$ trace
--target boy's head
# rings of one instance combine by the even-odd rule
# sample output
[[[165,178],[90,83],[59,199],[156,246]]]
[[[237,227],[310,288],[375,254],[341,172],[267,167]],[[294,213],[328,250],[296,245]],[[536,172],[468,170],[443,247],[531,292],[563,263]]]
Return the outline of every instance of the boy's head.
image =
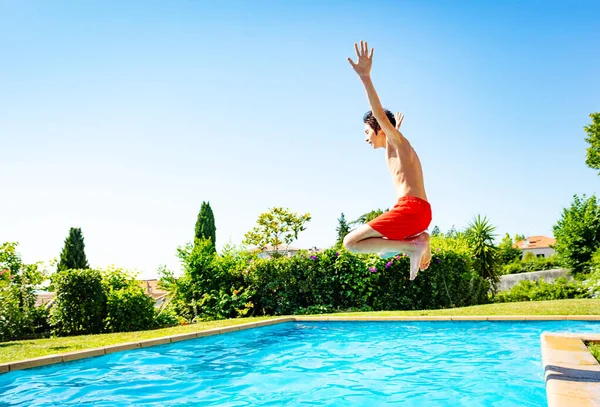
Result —
[[[365,141],[371,145],[375,148],[385,147],[386,136],[384,132],[372,113],[372,111],[368,111],[363,117],[363,121],[365,124],[365,131],[366,137]],[[386,109],[383,109],[386,115],[394,127],[396,126],[396,121],[394,116],[392,112]]]

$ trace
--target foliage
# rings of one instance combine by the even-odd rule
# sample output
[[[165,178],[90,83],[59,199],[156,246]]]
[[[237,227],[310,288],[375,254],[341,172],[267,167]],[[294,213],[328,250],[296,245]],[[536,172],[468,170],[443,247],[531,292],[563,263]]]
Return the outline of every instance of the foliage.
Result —
[[[585,278],[583,283],[588,289],[589,294],[593,298],[600,298],[600,246],[594,253],[592,257],[591,263],[591,267],[592,271]]]
[[[172,304],[178,315],[189,321],[194,321],[234,317],[250,315],[253,307],[250,298],[254,293],[244,287],[241,271],[251,257],[240,250],[226,246],[222,255],[218,255],[212,250],[210,241],[205,239],[201,240],[197,239],[194,245],[189,244],[178,249],[178,254],[183,266],[183,275],[178,278],[170,271],[165,269],[161,270],[161,285],[172,293]]]
[[[437,225],[432,229],[431,236],[437,236],[441,235],[441,233],[440,229]]]
[[[535,257],[530,261],[526,259],[521,260],[517,260],[503,266],[503,274],[512,274],[545,270],[548,270],[558,268],[560,264],[558,257],[555,255],[548,257]]]
[[[74,335],[92,333],[99,333],[103,330],[104,320],[106,316],[106,294],[103,287],[101,274],[98,270],[88,269],[70,269],[56,272],[52,277],[52,283],[56,291],[56,300],[52,307],[50,314],[50,321],[55,333],[61,335]]]
[[[388,208],[384,210],[379,209],[373,210],[360,216],[360,217],[350,223],[351,227],[353,225],[360,225],[365,224],[376,218],[386,212],[390,210]]]
[[[183,274],[178,277],[168,270],[162,270],[161,285],[172,293],[172,307],[187,322],[256,315],[283,315],[328,312],[338,310],[375,310],[430,309],[487,303],[490,284],[474,271],[472,256],[463,233],[457,238],[447,238],[443,236],[432,238],[434,257],[429,269],[421,273],[415,281],[409,281],[409,258],[400,255],[390,259],[383,259],[373,254],[354,254],[342,249],[331,248],[317,255],[304,250],[292,257],[257,258],[243,249],[227,248],[219,255],[204,249],[202,242],[181,248],[179,252],[183,267]]]
[[[469,241],[465,233],[455,231],[453,235],[455,237],[449,237],[446,235],[441,234],[436,236],[431,235],[430,242],[430,246],[434,252],[438,249],[445,251],[451,251],[455,252],[472,257],[471,249],[469,245]]]
[[[346,220],[344,213],[342,213],[340,218],[338,220],[338,227],[336,228],[337,236],[336,246],[337,248],[341,248],[343,244],[343,240],[345,237],[350,231],[350,227]]]
[[[154,300],[148,295],[144,291],[142,287],[130,273],[121,269],[110,268],[102,273],[102,282],[106,298],[106,316],[103,322],[105,332],[121,332],[141,330],[153,327],[155,314],[154,305]]]
[[[85,253],[85,246],[83,236],[80,228],[70,228],[69,234],[65,241],[63,249],[61,253],[59,262],[57,266],[57,270],[60,271],[71,269],[88,269],[89,267]]]
[[[42,317],[44,311],[35,308],[35,288],[42,282],[43,276],[38,263],[32,264],[23,264],[20,256],[16,250],[18,243],[12,242],[0,244],[0,341],[16,339],[38,332],[46,325]]]
[[[527,251],[523,256],[522,261],[526,263],[531,263],[535,261],[536,260],[536,256],[533,252],[529,251]]]
[[[195,226],[195,238],[200,240],[205,239],[209,239],[212,243],[214,249],[216,250],[216,231],[215,220],[213,212],[209,202],[205,202],[203,201],[199,212]]]
[[[55,334],[66,335],[91,334],[105,332],[119,332],[140,330],[178,323],[172,312],[167,312],[162,318],[157,318],[153,298],[146,294],[143,288],[136,279],[134,274],[122,269],[112,267],[104,270],[84,269],[65,270],[55,273],[52,277],[52,281],[57,297],[50,311],[50,322]]]
[[[589,125],[584,127],[584,129],[587,135],[585,140],[590,145],[586,150],[586,165],[593,169],[599,170],[599,176],[600,174],[600,112],[596,112],[589,115],[593,122]]]
[[[554,227],[554,235],[556,239],[555,249],[562,264],[576,273],[584,273],[589,271],[590,263],[593,253],[600,245],[600,207],[594,194],[586,199],[585,195],[581,198],[575,195],[571,207],[563,209],[562,216]]]
[[[513,246],[513,241],[507,232],[505,236],[502,240],[498,247],[498,259],[500,264],[505,265],[517,261],[521,258],[522,254],[521,250]]]
[[[257,227],[246,233],[244,243],[248,245],[254,245],[263,251],[268,245],[272,246],[277,250],[284,244],[288,246],[295,240],[298,239],[298,234],[306,229],[305,224],[312,219],[309,213],[301,215],[280,207],[270,208],[269,212],[260,215],[257,221]]]
[[[478,215],[468,226],[466,233],[466,237],[475,259],[474,266],[475,270],[484,278],[490,282],[494,291],[499,281],[498,250],[494,245],[494,232],[496,228],[490,224],[487,218],[482,218]]]
[[[580,298],[587,298],[590,296],[587,290],[581,283],[574,281],[570,282],[564,277],[560,277],[550,284],[541,279],[538,281],[522,280],[510,290],[498,293],[494,299],[497,302],[541,301],[546,300],[554,300]]]
[[[291,258],[259,259],[249,265],[248,280],[256,290],[255,312],[259,314],[279,315],[310,312],[348,309],[396,310],[403,309],[430,309],[482,303],[486,301],[489,284],[474,273],[470,259],[467,255],[448,252],[437,251],[429,269],[413,282],[409,281],[409,257],[399,256],[385,260],[375,255],[356,255],[344,250],[340,251],[330,249],[321,254],[309,256],[307,252]]]
[[[157,328],[166,327],[182,324],[186,321],[184,318],[178,316],[172,302],[169,301],[164,303],[155,313],[153,326]]]

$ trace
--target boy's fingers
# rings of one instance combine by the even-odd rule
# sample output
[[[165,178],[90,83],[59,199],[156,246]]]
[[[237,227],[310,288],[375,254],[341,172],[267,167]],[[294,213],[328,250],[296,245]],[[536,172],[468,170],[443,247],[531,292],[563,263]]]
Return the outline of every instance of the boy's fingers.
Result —
[[[355,50],[358,57],[360,58],[360,52],[359,54],[358,44],[356,43],[354,43]]]
[[[355,67],[355,64],[351,58],[347,58],[352,67]]]

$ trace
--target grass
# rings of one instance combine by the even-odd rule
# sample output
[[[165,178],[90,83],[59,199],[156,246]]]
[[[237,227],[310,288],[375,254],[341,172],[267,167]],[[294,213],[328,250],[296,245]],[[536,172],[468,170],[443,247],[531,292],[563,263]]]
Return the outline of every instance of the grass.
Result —
[[[88,349],[173,335],[200,331],[213,328],[229,326],[268,319],[272,317],[253,317],[249,318],[204,322],[188,325],[155,330],[121,333],[64,337],[17,341],[0,343],[0,363],[5,363],[54,354],[64,353]],[[436,310],[410,311],[352,312],[333,314],[342,316],[448,316],[505,315],[509,316],[518,315],[600,315],[600,299],[574,299],[568,300],[492,304],[460,308]]]
[[[458,316],[501,315],[511,316],[522,315],[600,315],[600,299],[571,299],[569,300],[537,301],[525,302],[501,303],[490,304],[459,308],[433,310],[411,311],[394,311],[360,312],[336,313],[337,316],[408,316]]]
[[[600,364],[600,343],[588,342],[587,344],[588,348],[592,354],[598,361]]]

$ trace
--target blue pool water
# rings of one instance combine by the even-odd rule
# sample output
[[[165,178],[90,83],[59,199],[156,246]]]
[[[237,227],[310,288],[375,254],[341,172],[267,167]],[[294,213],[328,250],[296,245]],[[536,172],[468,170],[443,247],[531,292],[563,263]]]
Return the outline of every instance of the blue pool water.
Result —
[[[418,406],[547,406],[541,361],[540,334],[545,331],[566,332],[600,332],[600,322],[561,321],[561,322],[350,322],[288,323],[109,355],[62,364],[0,374],[0,407],[13,406],[254,406],[383,406],[387,405]]]

